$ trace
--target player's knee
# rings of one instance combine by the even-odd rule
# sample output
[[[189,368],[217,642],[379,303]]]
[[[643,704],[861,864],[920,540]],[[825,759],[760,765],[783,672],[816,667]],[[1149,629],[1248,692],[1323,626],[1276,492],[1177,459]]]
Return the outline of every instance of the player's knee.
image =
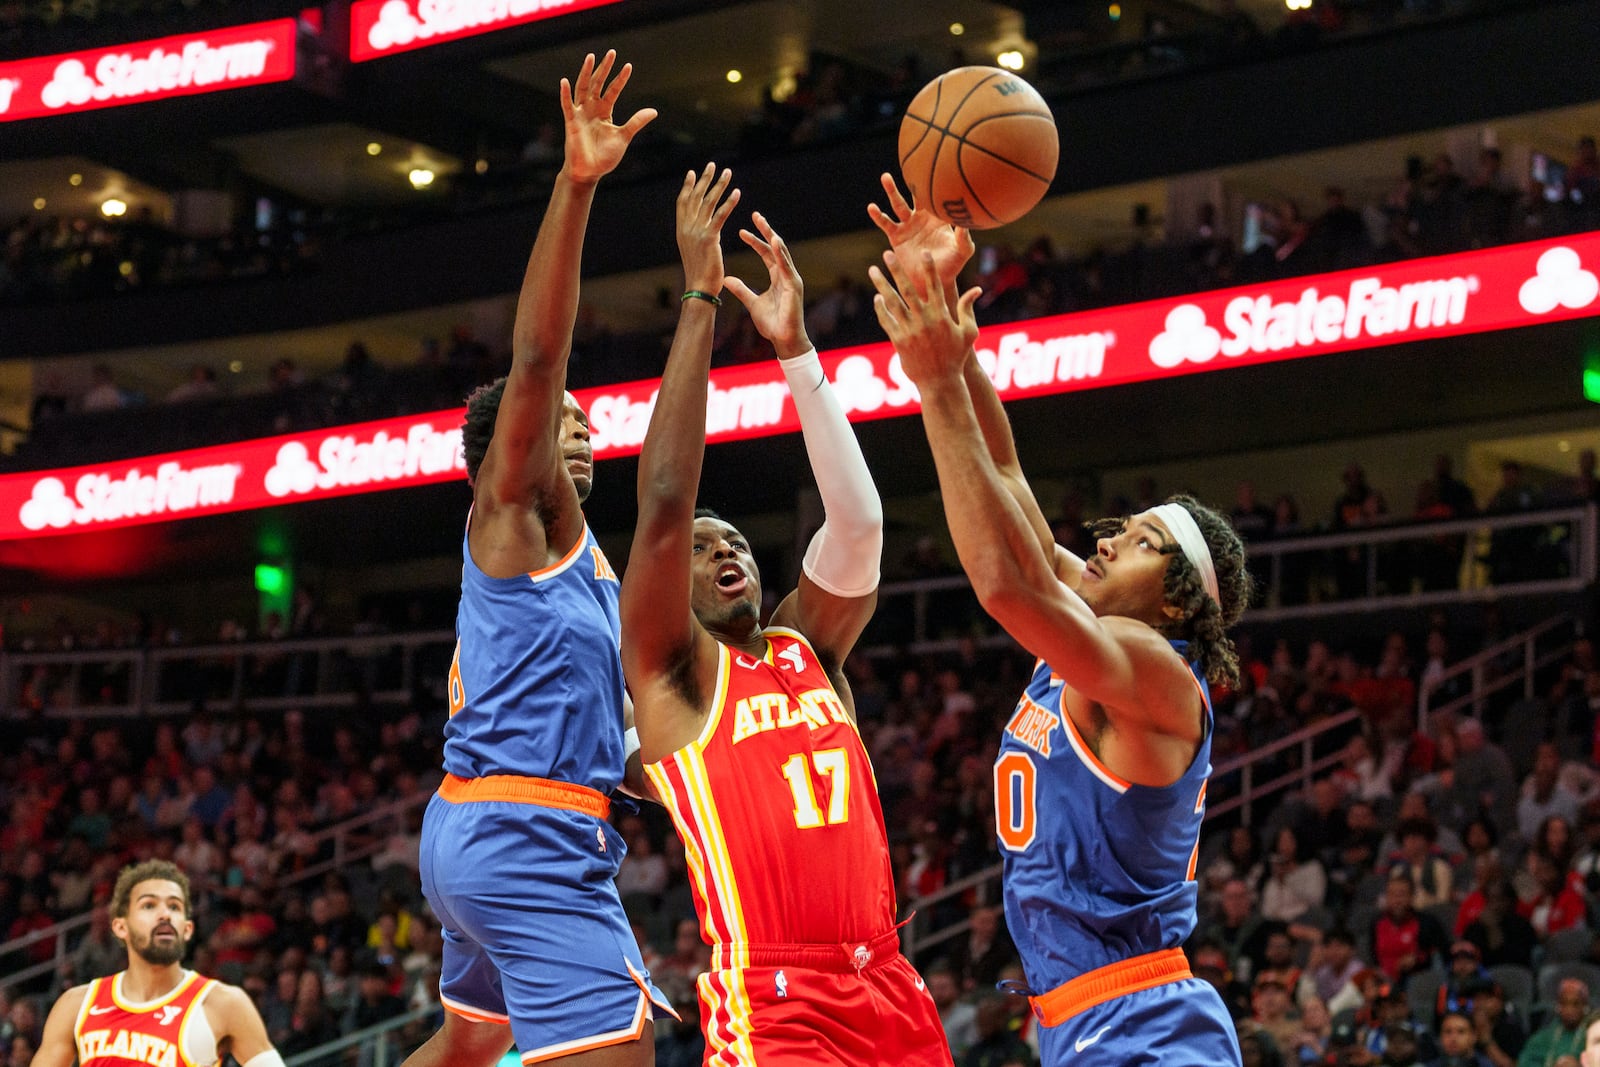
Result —
[[[509,1050],[513,1042],[512,1030],[508,1025],[470,1020],[453,1013],[446,1013],[440,1037],[450,1050],[452,1063],[489,1067]]]

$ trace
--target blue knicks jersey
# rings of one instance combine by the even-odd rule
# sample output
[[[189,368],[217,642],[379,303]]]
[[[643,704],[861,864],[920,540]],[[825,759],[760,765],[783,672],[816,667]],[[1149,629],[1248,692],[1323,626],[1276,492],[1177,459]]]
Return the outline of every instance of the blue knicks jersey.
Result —
[[[1005,730],[995,768],[997,830],[1004,862],[1004,900],[1008,930],[1017,945],[1030,988],[1041,994],[1093,969],[1147,953],[1182,946],[1196,925],[1197,886],[1193,877],[1210,763],[1209,693],[1194,664],[1189,667],[1203,699],[1208,728],[1191,765],[1176,783],[1159,789],[1125,782],[1102,765],[1062,709],[1062,680],[1041,660]],[[1172,642],[1181,655],[1186,644]]]
[[[467,779],[509,773],[568,782],[609,794],[624,776],[623,679],[620,662],[619,580],[586,524],[579,542],[557,564],[506,580],[487,576],[475,565],[464,536],[462,590],[457,622],[457,643],[449,677],[449,709],[444,756],[445,771]]]

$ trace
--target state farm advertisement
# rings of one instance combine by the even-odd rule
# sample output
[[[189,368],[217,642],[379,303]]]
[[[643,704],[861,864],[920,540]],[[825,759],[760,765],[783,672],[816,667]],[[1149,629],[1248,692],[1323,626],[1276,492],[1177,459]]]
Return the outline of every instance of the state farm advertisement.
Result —
[[[462,448],[462,408],[85,467],[15,475],[0,479],[0,541],[195,517],[466,478]]]
[[[615,3],[619,0],[357,0],[351,6],[350,60],[359,62],[557,16]]]
[[[281,19],[94,50],[0,63],[0,122],[68,113],[289,80],[295,75],[296,27],[294,19]]]
[[[1004,400],[1013,400],[1470,333],[1485,332],[1600,314],[1600,236],[1595,233],[984,328],[976,344],[978,358]],[[0,476],[0,540],[161,521],[465,478],[461,446],[463,409],[459,409],[74,469]],[[777,435],[799,430],[789,390],[775,361],[715,370],[707,394],[707,441],[713,443]],[[919,396],[889,343],[823,353],[824,369],[852,422],[914,414]],[[597,460],[637,454],[643,442],[660,383],[658,379],[583,390],[576,395],[588,413]]]

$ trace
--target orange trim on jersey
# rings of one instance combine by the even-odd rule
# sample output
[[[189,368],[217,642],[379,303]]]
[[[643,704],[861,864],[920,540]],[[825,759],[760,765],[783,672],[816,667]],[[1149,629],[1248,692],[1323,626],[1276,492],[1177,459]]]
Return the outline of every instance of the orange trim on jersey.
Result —
[[[526,573],[529,578],[536,581],[543,577],[548,576],[569,566],[580,554],[588,539],[588,526],[584,524],[577,542],[558,562]]]
[[[1077,977],[1046,993],[1029,998],[1035,1014],[1044,1026],[1055,1027],[1095,1006],[1124,995],[1193,977],[1182,949],[1175,948],[1141,955],[1101,967]]]
[[[699,735],[686,748],[703,749],[714,735],[724,709],[730,676],[733,666],[734,651],[719,641],[717,645],[719,651],[718,668],[711,702],[705,723]],[[771,655],[770,644],[767,654]]]
[[[559,1043],[523,1053],[520,1061],[526,1066],[640,1039],[649,1014],[645,1007],[651,1001],[642,992],[636,1014],[630,1027],[588,1038]]]
[[[506,1015],[488,1012],[455,1002],[441,996],[440,1000],[441,1006],[444,1010],[472,1022],[500,1025],[509,1025],[509,1017]]]
[[[155,1011],[168,1004],[190,988],[200,976],[194,971],[187,972],[176,987],[158,999],[145,1003],[136,1003],[125,1000],[120,992],[121,982],[127,971],[122,971],[111,978],[110,993],[113,1003],[123,1011],[136,1014],[146,1014]]]
[[[1089,763],[1099,774],[1115,783],[1123,789],[1131,788],[1133,784],[1109,769],[1096,755],[1077,729],[1070,713],[1063,704],[1060,709],[1060,717],[1076,742],[1074,747],[1080,758]]]
[[[544,807],[575,811],[603,820],[609,817],[610,800],[597,791],[572,783],[515,775],[494,775],[469,779],[448,773],[438,789],[438,795],[448,802],[501,801],[532,804]]]
[[[633,980],[652,1005],[663,1008],[674,1020],[682,1021],[681,1017],[669,1002],[664,999],[659,1000],[653,995],[646,979],[635,969],[630,961],[624,958],[623,962]]]

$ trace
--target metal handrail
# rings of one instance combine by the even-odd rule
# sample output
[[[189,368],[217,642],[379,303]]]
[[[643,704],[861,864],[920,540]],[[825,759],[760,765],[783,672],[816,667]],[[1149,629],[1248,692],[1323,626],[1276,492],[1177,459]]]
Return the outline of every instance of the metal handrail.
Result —
[[[1484,698],[1518,681],[1523,681],[1525,698],[1531,699],[1535,695],[1534,686],[1537,671],[1569,653],[1572,647],[1569,643],[1541,656],[1537,650],[1538,639],[1562,627],[1576,627],[1576,619],[1564,614],[1547,620],[1521,633],[1504,639],[1450,666],[1425,687],[1419,685],[1417,710],[1419,726],[1424,725],[1430,711],[1458,712],[1471,703],[1474,715],[1482,715]],[[1429,708],[1429,699],[1441,686],[1464,674],[1470,674],[1472,681],[1472,691],[1435,709]],[[1519,648],[1522,652],[1522,663],[1518,668],[1486,684],[1484,670],[1490,663]]]
[[[418,1008],[401,1015],[396,1016],[287,1058],[285,1067],[303,1067],[376,1038],[382,1037],[392,1031],[425,1019],[437,1012],[435,1008]],[[387,1042],[379,1042],[375,1047],[375,1055],[369,1067],[389,1067],[389,1048]]]

